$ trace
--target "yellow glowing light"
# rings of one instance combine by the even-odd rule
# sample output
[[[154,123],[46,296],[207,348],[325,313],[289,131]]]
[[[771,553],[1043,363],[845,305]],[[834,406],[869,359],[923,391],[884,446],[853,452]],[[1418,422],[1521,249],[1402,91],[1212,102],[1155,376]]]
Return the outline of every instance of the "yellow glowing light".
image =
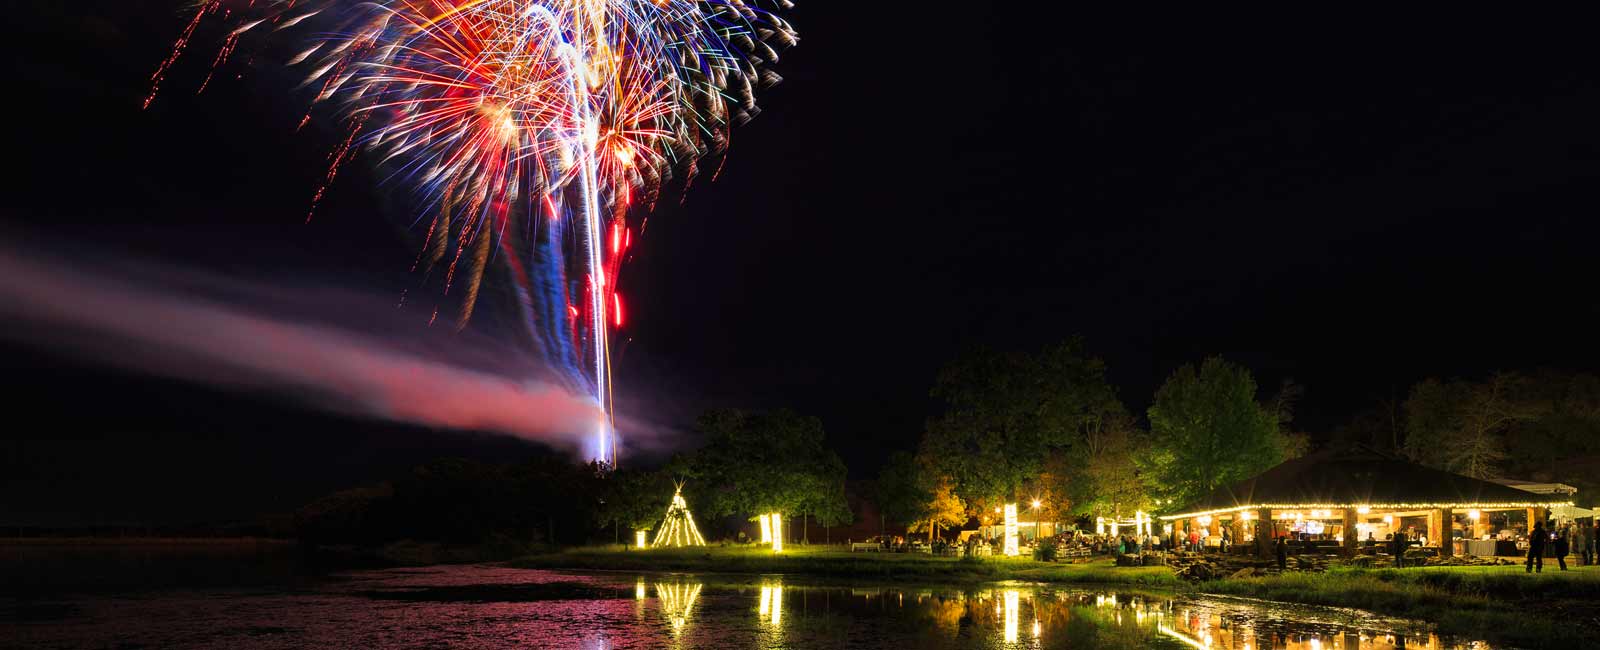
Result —
[[[635,544],[637,548],[645,548],[647,545],[647,531],[641,530],[635,530]]]
[[[1006,643],[1010,644],[1018,642],[1018,629],[1020,614],[1019,599],[1021,594],[1016,590],[1005,590],[1004,595],[1005,608],[1004,615],[1004,639]]]
[[[1368,506],[1361,506],[1357,508],[1358,515],[1359,514],[1365,515],[1370,513],[1372,509]]]
[[[779,626],[781,622],[782,602],[782,584],[772,584],[761,586],[758,608],[758,618],[764,622],[767,622],[774,626]]]
[[[1204,515],[1198,518],[1198,523],[1203,526],[1208,526],[1212,523],[1213,519],[1210,515]]]
[[[669,620],[674,635],[680,634],[690,618],[693,606],[703,586],[701,583],[692,584],[677,583],[673,584],[657,583],[656,588],[657,594],[661,602],[661,612]]]
[[[771,624],[775,627],[781,625],[783,598],[782,592],[783,588],[781,584],[773,587]]]
[[[770,518],[771,540],[773,553],[782,552],[783,546],[782,519],[780,513],[772,513],[767,516]]]
[[[1481,513],[1478,509],[1473,509],[1468,512],[1469,518],[1473,520],[1479,520],[1481,517]]]
[[[1017,522],[1017,507],[1015,503],[1004,505],[1004,554],[1008,556],[1019,556]]]
[[[1041,507],[1042,503],[1039,499],[1034,499],[1031,503],[1031,509],[1037,510]]]
[[[1386,514],[1382,517],[1385,524],[1391,524],[1395,521],[1393,515]]]
[[[1105,521],[1103,517],[1096,517],[1096,535],[1106,535],[1106,530]]]
[[[1476,508],[1488,510],[1506,510],[1528,508],[1545,508],[1557,506],[1575,506],[1574,502],[1472,502],[1456,503],[1430,502],[1416,503],[1380,503],[1380,507],[1396,510],[1430,510],[1447,508],[1457,510]],[[1168,521],[1192,518],[1204,515],[1226,514],[1258,509],[1278,510],[1331,509],[1360,508],[1367,504],[1324,503],[1302,504],[1257,503],[1227,508],[1162,515],[1160,519]]]
[[[769,515],[763,514],[759,516],[760,536],[760,542],[764,544],[770,544],[772,540],[771,528]]]
[[[704,546],[705,542],[694,521],[681,494],[681,484],[680,484],[652,545],[657,547],[668,546]]]
[[[642,578],[636,582],[635,589],[635,596],[636,600],[644,600],[646,597],[646,586]]]

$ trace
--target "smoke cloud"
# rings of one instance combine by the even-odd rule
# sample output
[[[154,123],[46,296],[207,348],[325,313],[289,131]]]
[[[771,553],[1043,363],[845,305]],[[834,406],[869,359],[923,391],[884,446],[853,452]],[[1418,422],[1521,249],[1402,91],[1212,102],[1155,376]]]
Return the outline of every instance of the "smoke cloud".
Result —
[[[416,336],[385,335],[369,324],[395,319],[395,305],[357,296],[341,296],[337,306],[326,305],[337,292],[321,292],[301,299],[283,288],[244,284],[217,276],[130,263],[90,270],[63,260],[0,250],[0,336],[49,347],[95,362],[208,385],[269,392],[323,410],[442,428],[503,433],[576,453],[586,449],[602,415],[593,402],[541,377],[538,364],[469,338],[425,332],[426,345],[419,349]],[[368,327],[333,326],[322,316],[331,311],[366,318]],[[272,308],[243,304],[240,297],[252,294],[303,303]]]

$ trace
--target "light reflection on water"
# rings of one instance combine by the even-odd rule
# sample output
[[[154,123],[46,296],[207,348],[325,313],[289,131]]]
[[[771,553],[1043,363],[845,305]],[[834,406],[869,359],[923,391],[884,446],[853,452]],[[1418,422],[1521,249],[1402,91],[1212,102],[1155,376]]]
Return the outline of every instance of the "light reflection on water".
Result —
[[[1384,650],[1407,648],[1487,650],[1487,644],[1445,641],[1411,624],[1325,610],[1274,607],[1234,601],[1133,595],[1111,591],[1009,583],[972,587],[850,588],[806,585],[778,577],[750,578],[673,575],[631,576],[527,571],[488,566],[354,572],[311,589],[162,591],[156,593],[61,597],[47,616],[0,612],[0,639],[15,639],[25,647],[58,648],[110,646],[276,648],[307,647],[556,647],[605,649],[738,647],[775,648],[894,647],[907,648],[1160,648],[1208,650]]]

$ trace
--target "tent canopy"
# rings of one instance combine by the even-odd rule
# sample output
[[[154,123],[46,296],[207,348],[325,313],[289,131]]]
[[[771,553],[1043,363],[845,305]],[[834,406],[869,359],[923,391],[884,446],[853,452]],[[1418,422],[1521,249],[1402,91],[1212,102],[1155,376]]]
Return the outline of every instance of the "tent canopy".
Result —
[[[1475,479],[1417,464],[1361,445],[1355,445],[1319,452],[1285,462],[1258,475],[1218,489],[1197,501],[1162,517],[1167,520],[1247,509],[1372,507],[1382,509],[1485,508],[1549,507],[1572,504],[1570,494],[1535,494],[1485,480]]]

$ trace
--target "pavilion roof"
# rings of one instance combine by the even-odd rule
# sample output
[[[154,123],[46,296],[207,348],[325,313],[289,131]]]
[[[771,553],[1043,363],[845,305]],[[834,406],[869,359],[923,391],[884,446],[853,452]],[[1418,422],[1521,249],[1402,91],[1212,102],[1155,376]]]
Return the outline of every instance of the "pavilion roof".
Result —
[[[1535,494],[1489,481],[1472,478],[1424,466],[1360,445],[1323,451],[1287,461],[1253,477],[1219,488],[1198,501],[1161,518],[1168,519],[1254,508],[1337,508],[1367,506],[1380,509],[1453,507],[1457,508],[1534,507],[1571,504],[1570,494]]]

